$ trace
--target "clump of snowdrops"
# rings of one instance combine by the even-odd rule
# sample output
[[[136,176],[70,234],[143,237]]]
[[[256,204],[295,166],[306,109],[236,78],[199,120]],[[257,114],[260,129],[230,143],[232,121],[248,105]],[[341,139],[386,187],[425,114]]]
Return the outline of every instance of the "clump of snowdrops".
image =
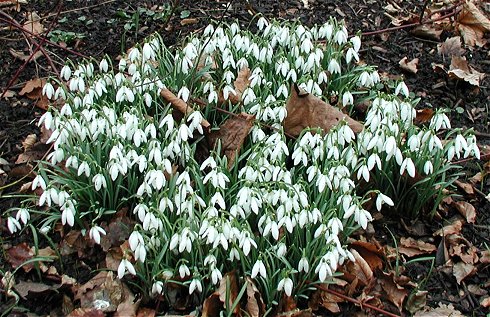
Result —
[[[158,35],[135,47],[114,66],[109,59],[62,67],[61,80],[44,85],[43,94],[57,102],[40,118],[40,124],[53,131],[48,143],[54,143],[54,150],[42,164],[32,184],[33,189],[41,187],[43,191],[37,202],[42,212],[32,208],[21,208],[8,219],[9,228],[13,233],[30,220],[31,213],[41,213],[40,229],[49,235],[56,222],[81,229],[98,244],[106,233],[101,223],[126,206],[137,222],[129,238],[129,248],[119,265],[118,277],[137,276],[148,295],[164,294],[168,282],[176,282],[188,286],[188,292],[202,301],[213,290],[226,273],[236,269],[242,279],[248,275],[258,287],[269,308],[273,308],[284,294],[298,298],[307,297],[313,283],[328,282],[343,262],[353,258],[346,244],[349,235],[372,220],[371,211],[364,208],[372,198],[377,211],[387,206],[396,211],[409,207],[416,213],[425,208],[427,201],[443,194],[443,189],[452,183],[451,159],[479,154],[474,135],[453,130],[444,141],[440,139],[441,129],[450,129],[450,123],[443,111],[438,111],[427,126],[413,125],[416,113],[406,85],[401,81],[394,92],[377,92],[376,85],[380,80],[374,67],[359,64],[360,36],[349,36],[345,27],[333,20],[312,29],[290,22],[270,22],[260,17],[257,35],[242,29],[235,23],[222,27],[208,26],[202,35],[190,37],[182,49],[169,50]],[[361,100],[369,104],[363,131],[356,136],[344,121],[324,135],[307,129],[296,139],[288,138],[282,128],[290,86],[293,81],[308,92],[328,100],[338,98],[338,106],[351,110]],[[256,116],[255,124],[232,168],[216,147],[204,161],[198,162],[195,156],[197,145],[203,138],[202,120],[206,119],[217,128],[229,117],[217,108],[236,113],[245,112]],[[174,108],[159,96],[163,87],[172,91],[196,111],[177,121]],[[250,68],[250,85],[243,91],[240,105],[219,101],[220,94],[226,101],[234,92],[234,81],[243,67]],[[193,99],[205,100],[205,108],[194,107]]]

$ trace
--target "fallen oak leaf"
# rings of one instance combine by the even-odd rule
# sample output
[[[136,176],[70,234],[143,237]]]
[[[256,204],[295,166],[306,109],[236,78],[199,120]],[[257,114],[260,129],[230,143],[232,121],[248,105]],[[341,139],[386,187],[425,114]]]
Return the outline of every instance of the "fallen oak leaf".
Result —
[[[475,274],[477,270],[475,266],[471,264],[462,262],[457,262],[453,267],[453,274],[457,281],[458,285],[460,285],[462,281],[466,278]]]
[[[415,36],[431,40],[439,41],[443,30],[439,29],[434,26],[426,24],[421,24],[423,25],[419,25],[412,30],[411,33]]]
[[[246,279],[247,286],[246,287],[247,299],[246,310],[250,317],[255,317],[264,316],[266,308],[264,302],[260,293],[250,277],[247,276]]]
[[[464,317],[464,315],[459,311],[455,309],[454,308],[452,304],[448,304],[448,305],[441,303],[439,303],[439,307],[435,308],[428,308],[428,310],[420,311],[416,312],[414,316],[415,317],[440,317],[444,316],[457,317]]]
[[[474,223],[476,219],[476,211],[474,207],[474,206],[467,202],[463,201],[459,201],[457,202],[453,202],[454,207],[455,207],[462,216],[466,219],[468,223]]]
[[[24,23],[23,26],[24,29],[36,35],[40,34],[44,32],[44,26],[40,23],[41,19],[41,17],[35,12],[26,12],[27,22]]]
[[[466,194],[470,195],[474,195],[475,192],[474,189],[473,185],[469,184],[471,183],[467,183],[457,180],[454,182],[457,187],[463,190]]]
[[[465,54],[465,50],[462,46],[461,39],[458,35],[454,37],[448,38],[444,42],[437,45],[437,49],[439,54],[444,56],[447,57],[457,56],[461,56]]]
[[[224,304],[228,299],[228,303],[225,303],[226,307],[232,307],[234,303],[238,297],[239,293],[238,277],[236,271],[232,271],[225,274],[221,279],[218,291],[219,293],[219,300]],[[240,311],[240,304],[235,306],[233,312],[237,315]]]
[[[388,300],[392,303],[398,308],[400,312],[402,311],[404,299],[406,298],[409,293],[405,288],[400,286],[394,280],[394,272],[388,273],[383,272],[376,278],[382,287],[383,290],[386,294]]]
[[[459,234],[461,231],[463,225],[463,221],[461,220],[456,220],[455,222],[449,225],[445,226],[433,234],[435,236],[446,236],[452,234]]]
[[[476,5],[476,4],[470,1],[465,1],[462,12],[458,15],[457,24],[457,29],[461,34],[465,43],[468,45],[472,46],[476,45],[481,47],[485,45],[486,41],[483,37],[484,37],[484,33],[490,31],[490,21],[480,10]]]
[[[17,51],[12,48],[10,48],[9,51],[10,52],[12,56],[25,62],[29,60],[29,62],[31,62],[36,60],[43,55],[43,52],[41,51],[37,51],[32,57],[21,52]]]
[[[363,125],[321,99],[300,89],[295,83],[291,88],[291,93],[286,105],[287,115],[283,123],[284,129],[286,133],[297,137],[306,128],[319,128],[323,130],[323,133],[327,133],[330,129],[338,124],[343,120],[345,120],[354,133],[358,133],[363,129]]]
[[[423,254],[429,254],[435,252],[437,249],[435,245],[411,238],[412,237],[406,238],[402,237],[400,240],[399,252],[408,256],[411,257]]]
[[[409,62],[407,57],[403,57],[399,62],[399,65],[401,69],[405,71],[410,73],[415,74],[418,72],[417,65],[418,67],[419,60],[417,57],[410,61]]]
[[[479,86],[481,81],[485,76],[485,74],[479,72],[472,67],[468,65],[468,63],[465,57],[454,56],[451,61],[450,69],[448,72],[449,78],[454,78],[463,80],[474,86]]]

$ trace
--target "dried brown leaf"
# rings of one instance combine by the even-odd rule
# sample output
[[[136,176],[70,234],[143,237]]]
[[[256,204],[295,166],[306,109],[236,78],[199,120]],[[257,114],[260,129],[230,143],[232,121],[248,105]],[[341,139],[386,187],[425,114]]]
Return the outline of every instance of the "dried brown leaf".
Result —
[[[364,285],[368,285],[373,279],[374,275],[369,265],[363,257],[354,249],[352,249],[351,252],[355,259],[355,262],[349,262],[346,267],[347,271],[360,280]]]
[[[474,207],[474,206],[467,202],[463,201],[459,201],[453,203],[454,206],[462,216],[466,219],[468,223],[474,223],[476,219],[476,211]]]
[[[472,184],[464,182],[457,180],[456,179],[455,184],[456,186],[461,189],[467,194],[470,195],[474,195],[474,188]]]
[[[236,79],[234,83],[234,89],[236,93],[237,94],[230,94],[229,99],[232,104],[238,104],[240,103],[242,99],[242,95],[246,88],[248,88],[250,84],[250,69],[247,67],[243,67],[239,72]]]
[[[325,134],[333,127],[337,125],[340,121],[345,120],[351,129],[356,133],[360,132],[363,128],[363,125],[321,99],[311,94],[302,91],[297,85],[293,85],[291,89],[291,94],[286,106],[287,108],[287,116],[284,121],[283,124],[285,132],[296,137],[306,128],[321,128]]]
[[[416,74],[418,70],[417,68],[419,61],[419,59],[417,58],[412,59],[414,60],[409,61],[407,57],[403,57],[399,62],[401,69],[407,72],[414,74]]]
[[[453,274],[455,277],[458,284],[458,285],[467,277],[471,276],[476,273],[477,270],[475,266],[471,264],[462,262],[459,262],[453,265]]]
[[[441,303],[439,303],[439,307],[435,308],[428,308],[428,310],[416,312],[414,316],[415,317],[440,317],[444,316],[457,317],[465,317],[461,312],[455,309],[454,308],[452,304],[448,304],[448,305]]]
[[[67,317],[105,317],[105,314],[100,310],[93,308],[78,308],[71,312]]]
[[[409,293],[405,288],[397,284],[394,280],[394,273],[388,273],[382,272],[382,274],[378,276],[378,281],[382,287],[383,291],[386,292],[387,298],[390,302],[394,304],[399,310],[401,313],[403,306],[403,302],[405,298]]]
[[[186,19],[182,19],[180,23],[182,26],[195,24],[198,23],[199,20],[196,18],[184,18]]]
[[[463,221],[461,220],[456,220],[455,222],[449,225],[445,226],[433,234],[435,236],[444,236],[452,234],[459,234],[461,231],[463,225]]]
[[[35,61],[36,60],[44,54],[40,51],[35,52],[33,56],[31,59],[30,55],[27,55],[22,52],[16,51],[15,49],[11,48],[10,47],[9,51],[13,57],[17,58],[25,62],[25,61],[29,60],[29,62]],[[30,61],[29,59],[30,57]]]
[[[457,21],[457,28],[461,34],[465,43],[468,45],[472,46],[476,45],[481,47],[481,46],[485,45],[486,41],[484,38],[484,33],[490,31],[490,21],[480,10],[474,2],[468,1],[464,2],[463,9],[459,15]]]
[[[156,315],[156,311],[154,309],[143,307],[145,308],[140,308],[137,313],[137,317],[155,317]]]
[[[171,91],[166,88],[163,88],[160,93],[160,96],[163,98],[173,106],[173,108],[185,115],[191,114],[194,110],[185,102],[181,99],[174,95]],[[209,130],[210,126],[210,124],[207,120],[203,119],[202,118],[201,125],[205,130]]]
[[[218,131],[214,131],[209,134],[209,142],[213,148],[217,145],[218,140],[220,141],[222,153],[227,157],[228,170],[234,166],[236,158],[246,138],[252,129],[255,118],[255,116],[245,113],[241,113],[230,118],[222,125]]]
[[[360,255],[369,265],[372,271],[383,268],[383,263],[382,258],[384,255],[383,250],[379,248],[374,244],[369,242],[361,241],[356,241],[350,244],[351,248],[355,249]]]
[[[216,291],[207,298],[205,300],[203,304],[202,311],[202,317],[219,317],[220,313],[223,309],[223,304],[220,299],[220,295],[218,291]]]
[[[412,237],[406,238],[401,237],[400,242],[399,252],[406,255],[410,257],[423,254],[429,254],[435,252],[437,249],[435,245],[411,238]]]
[[[236,300],[238,296],[239,292],[238,277],[236,271],[232,271],[225,274],[221,279],[218,291],[219,293],[219,298],[224,304],[228,296],[228,307],[232,307],[233,304]],[[235,308],[233,313],[238,314],[240,310],[240,303]]]
[[[263,316],[265,312],[265,308],[266,308],[261,295],[259,291],[255,285],[250,277],[246,277],[247,289],[246,287],[247,297],[247,301],[246,310],[249,316],[256,317]]]
[[[485,297],[487,298],[482,298],[480,302],[480,305],[483,307],[490,307],[490,297]]]
[[[471,284],[467,286],[469,292],[475,295],[482,296],[488,294],[488,292],[489,291],[485,290],[478,285],[475,284]]]
[[[451,61],[450,69],[448,72],[449,77],[458,79],[463,80],[474,86],[480,86],[480,81],[484,78],[485,74],[477,71],[472,67],[468,65],[468,63],[465,57],[454,56]]]
[[[39,97],[41,94],[43,85],[45,84],[45,80],[43,80],[39,78],[35,78],[30,80],[26,82],[24,86],[19,93],[20,96],[33,93],[34,92],[39,93]]]
[[[415,124],[422,124],[430,121],[434,114],[434,112],[432,109],[428,108],[423,108],[425,109],[420,109],[416,110],[416,113]]]
[[[22,145],[24,149],[24,151],[26,151],[32,148],[35,143],[36,143],[37,139],[37,135],[35,134],[30,134],[24,139],[26,140],[22,141]]]
[[[465,54],[465,50],[462,46],[461,39],[458,35],[454,37],[448,38],[444,42],[437,45],[438,53],[444,56],[448,57],[457,56],[461,56]]]
[[[32,295],[42,296],[41,293],[45,293],[51,291],[55,291],[61,286],[53,286],[47,285],[43,283],[39,283],[21,280],[21,281],[14,286],[14,288],[21,297],[25,299],[28,297],[29,293],[32,293]]]
[[[7,261],[11,264],[13,268],[17,268],[23,265],[23,269],[28,273],[33,267],[33,263],[24,264],[26,261],[31,259],[34,255],[31,248],[24,242],[14,246],[7,250]]]
[[[39,15],[35,12],[26,12],[27,22],[24,23],[23,28],[28,31],[37,35],[42,33],[44,32],[44,28],[42,24],[40,23],[41,19]]]

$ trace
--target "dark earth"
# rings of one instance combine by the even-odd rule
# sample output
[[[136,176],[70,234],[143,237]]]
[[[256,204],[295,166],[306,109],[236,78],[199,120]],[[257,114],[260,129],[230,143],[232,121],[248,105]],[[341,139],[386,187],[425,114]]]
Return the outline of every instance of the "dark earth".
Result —
[[[15,93],[8,98],[0,98],[0,157],[6,160],[10,171],[5,184],[21,180],[8,188],[0,188],[0,213],[17,204],[18,200],[7,196],[17,192],[23,183],[31,180],[31,174],[22,179],[34,164],[16,164],[17,157],[23,152],[22,141],[30,134],[41,135],[36,123],[43,112],[37,101],[18,94],[30,79],[56,76],[53,65],[59,70],[67,59],[76,61],[82,58],[53,45],[43,45],[51,61],[42,55],[22,69],[24,62],[10,53],[11,49],[29,56],[29,39],[7,22],[11,19],[22,25],[26,20],[26,12],[35,12],[42,18],[41,23],[53,33],[49,39],[82,55],[99,59],[105,54],[115,59],[146,36],[159,31],[168,46],[179,45],[188,34],[201,31],[211,21],[230,21],[237,19],[244,28],[255,23],[258,13],[270,18],[297,19],[309,26],[323,23],[331,16],[344,20],[350,33],[379,31],[393,26],[392,21],[385,9],[386,5],[395,4],[400,8],[397,18],[408,17],[419,18],[423,9],[430,1],[392,1],[356,0],[333,1],[319,0],[309,1],[309,9],[305,9],[303,1],[249,0],[222,1],[218,0],[198,1],[181,0],[176,7],[171,1],[135,0],[98,1],[78,0],[55,1],[41,0],[21,4],[19,11],[0,5],[0,94],[7,90]],[[381,32],[363,37],[361,58],[365,63],[377,65],[380,73],[386,78],[404,78],[412,93],[421,98],[419,108],[449,108],[453,127],[474,128],[478,135],[479,144],[488,146],[490,138],[490,96],[488,90],[490,79],[486,78],[476,87],[434,71],[432,64],[449,64],[437,51],[437,45],[456,35],[453,29],[444,29],[439,39],[416,35],[408,27],[392,32]],[[490,286],[490,266],[480,266],[477,274],[458,285],[454,277],[441,267],[432,267],[430,261],[419,261],[406,266],[405,273],[415,282],[424,282],[422,289],[428,292],[427,305],[436,308],[439,303],[450,304],[467,316],[487,316],[488,310],[480,305],[475,295],[468,291],[467,285],[473,284]],[[410,237],[418,238],[415,227],[428,233],[424,237],[438,246],[441,237],[433,237],[432,233],[449,223],[458,212],[450,208],[436,220],[420,219],[416,221],[392,219],[387,215],[374,222],[374,235],[381,245],[395,246],[393,238]],[[484,179],[476,185],[478,192],[467,197],[463,191],[457,192],[474,205],[477,211],[476,225],[464,224],[462,235],[481,251],[490,248],[490,207],[484,196],[489,193],[489,181]],[[63,268],[58,264],[57,269],[74,278],[82,285],[97,273],[101,252],[93,251],[82,260],[70,255],[62,260]],[[21,299],[18,306],[22,308],[11,316],[27,316],[26,311],[45,316],[60,307],[64,297],[59,293],[29,301]],[[32,235],[26,231],[19,237],[10,237],[4,221],[0,218],[0,241],[4,246],[0,261],[0,274],[12,269],[5,259],[5,248],[23,242],[32,243]],[[465,55],[469,63],[480,72],[490,74],[490,57],[487,45],[483,47],[466,47]],[[482,170],[487,158],[465,162],[461,182]],[[398,63],[404,57],[419,58],[418,72],[414,74],[403,72]],[[17,280],[41,281],[34,271],[25,274],[19,270]],[[352,316],[358,309],[351,304],[341,304],[342,316]],[[0,314],[12,303],[0,289]],[[40,248],[48,244],[44,241],[40,241]]]

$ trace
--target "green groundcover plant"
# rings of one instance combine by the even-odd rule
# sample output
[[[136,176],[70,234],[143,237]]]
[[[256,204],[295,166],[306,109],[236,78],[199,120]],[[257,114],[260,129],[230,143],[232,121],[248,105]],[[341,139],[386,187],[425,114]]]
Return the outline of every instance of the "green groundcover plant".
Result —
[[[284,294],[298,298],[307,296],[313,284],[328,282],[343,262],[353,258],[346,244],[347,237],[360,227],[364,229],[372,218],[368,205],[380,211],[384,204],[394,212],[417,214],[435,209],[456,175],[452,159],[479,154],[474,134],[455,130],[445,134],[451,123],[441,109],[424,125],[415,125],[415,105],[404,82],[398,83],[394,92],[379,91],[379,76],[374,66],[359,64],[360,36],[349,36],[345,26],[333,20],[310,29],[293,22],[270,22],[260,17],[256,34],[243,30],[235,23],[221,27],[208,26],[202,34],[190,37],[181,49],[169,50],[157,34],[134,48],[114,66],[107,58],[62,67],[61,81],[46,84],[42,92],[55,103],[39,122],[53,132],[47,143],[53,143],[53,151],[41,166],[32,184],[32,189],[43,188],[36,207],[27,205],[10,211],[8,226],[11,232],[19,230],[35,214],[41,230],[48,234],[57,222],[81,229],[98,244],[106,232],[101,223],[123,208],[128,208],[137,222],[129,238],[129,248],[119,265],[118,276],[135,275],[148,297],[163,294],[167,283],[176,282],[188,287],[188,292],[202,301],[215,289],[225,273],[236,270],[240,278],[250,277],[258,287],[268,307],[273,308]],[[356,135],[344,121],[326,133],[306,129],[297,139],[287,137],[281,125],[287,115],[286,106],[292,82],[310,93],[327,100],[338,99],[338,106],[353,111],[353,105],[362,102],[369,105],[362,132]],[[217,129],[229,116],[229,112],[253,114],[256,120],[235,161],[230,163],[216,145],[203,160],[196,157],[200,142],[204,142],[203,119]],[[245,66],[250,69],[250,83],[241,94],[241,102],[237,105],[226,101],[235,93],[234,81]],[[165,87],[194,109],[183,117],[159,95]],[[193,99],[205,100],[206,107],[193,106]]]

